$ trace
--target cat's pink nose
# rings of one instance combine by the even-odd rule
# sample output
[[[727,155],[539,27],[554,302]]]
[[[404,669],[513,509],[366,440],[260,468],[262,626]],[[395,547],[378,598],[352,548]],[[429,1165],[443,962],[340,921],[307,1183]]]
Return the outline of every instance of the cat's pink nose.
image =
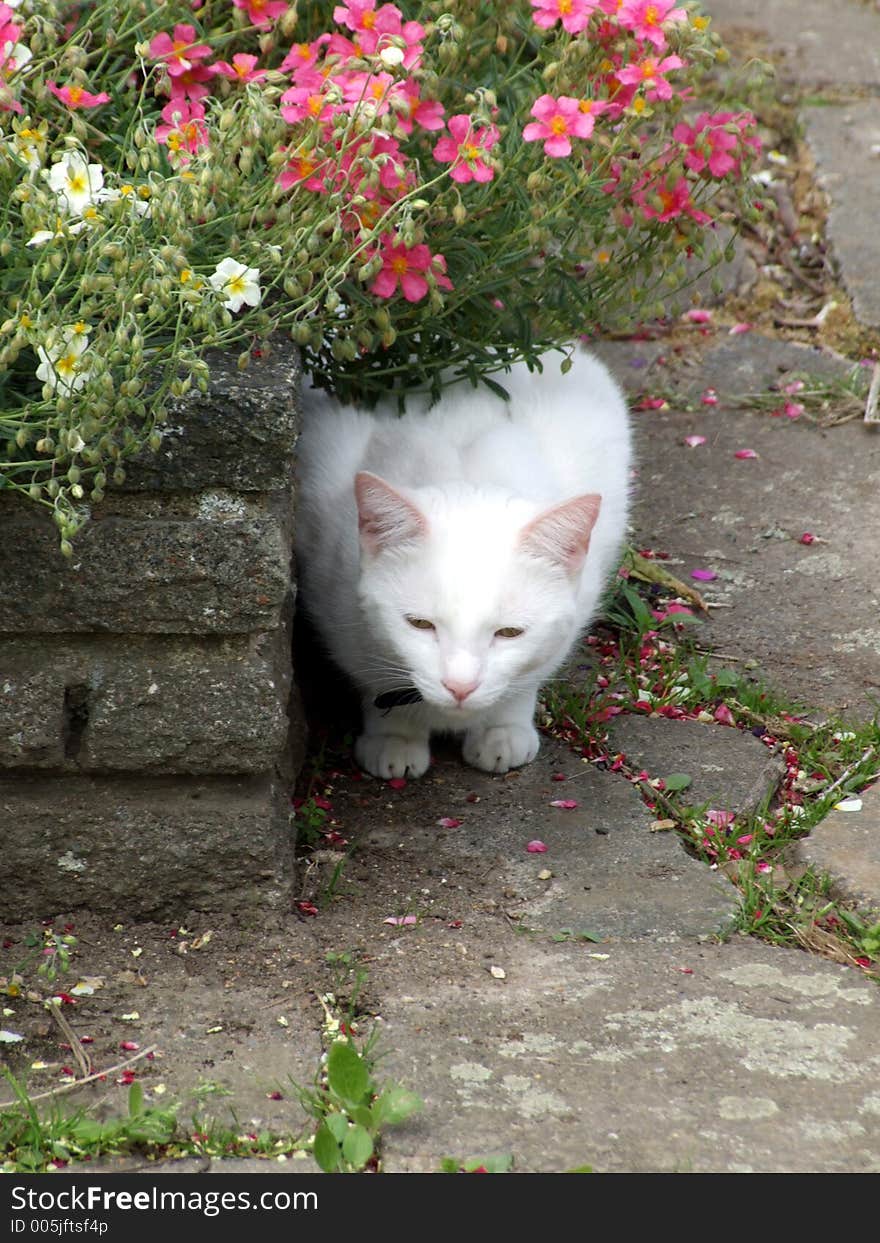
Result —
[[[461,703],[470,696],[479,684],[478,680],[465,681],[449,679],[443,682],[444,687],[450,692],[459,703]]]

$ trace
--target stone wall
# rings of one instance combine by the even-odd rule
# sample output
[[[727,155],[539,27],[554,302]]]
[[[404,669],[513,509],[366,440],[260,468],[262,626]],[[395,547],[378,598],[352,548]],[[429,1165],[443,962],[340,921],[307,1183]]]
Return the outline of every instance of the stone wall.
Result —
[[[176,403],[161,450],[130,463],[125,485],[108,493],[74,543],[73,560],[61,558],[55,527],[34,505],[0,494],[0,920],[30,919],[84,906],[123,918],[177,918],[190,910],[234,912],[288,904],[292,865],[289,791],[301,755],[303,730],[291,677],[293,464],[297,425],[297,360],[293,348],[283,347],[239,373],[234,358],[212,359],[210,392]]]

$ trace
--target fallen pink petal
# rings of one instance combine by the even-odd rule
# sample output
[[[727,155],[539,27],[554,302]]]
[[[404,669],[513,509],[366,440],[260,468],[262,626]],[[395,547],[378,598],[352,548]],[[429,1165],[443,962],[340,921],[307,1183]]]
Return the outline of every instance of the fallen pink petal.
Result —
[[[536,839],[529,842],[526,847],[527,852],[532,853],[544,853],[548,850],[546,844],[540,840]]]
[[[558,799],[550,802],[550,806],[556,808],[567,810],[571,810],[577,808],[579,805],[579,801],[572,799]]]
[[[802,391],[806,385],[803,380],[794,380],[782,386],[781,391],[786,394],[792,395]]]
[[[685,437],[683,442],[687,447],[692,448],[698,447],[706,443],[707,439],[705,436],[696,434]]]
[[[387,781],[387,785],[391,788],[397,790],[405,788],[407,784],[406,778],[392,778]]]
[[[710,569],[697,568],[690,572],[690,576],[692,579],[703,582],[709,582],[714,581],[718,577],[716,572]]]
[[[706,324],[712,322],[713,314],[711,310],[698,308],[689,309],[682,318],[692,323],[701,324]]]
[[[754,459],[758,457],[758,454],[755,450],[746,448],[734,452],[734,457],[738,459]]]
[[[729,828],[733,823],[735,818],[735,814],[729,811],[717,809],[708,809],[705,814],[706,821],[711,825],[721,828]]]
[[[802,403],[790,401],[786,401],[783,410],[784,415],[791,419],[800,417],[805,412],[805,407]]]
[[[809,532],[804,532],[799,538],[798,542],[804,545],[810,545],[814,543],[816,539],[815,535]]]
[[[702,393],[701,400],[702,404],[709,405],[717,405],[719,399],[716,391],[712,388],[708,388]]]
[[[459,827],[463,822],[459,819],[448,817],[442,817],[435,822],[439,827],[451,829]]]
[[[737,724],[731,711],[726,704],[720,704],[713,713],[714,719],[720,723],[731,726]]]
[[[752,323],[743,321],[734,324],[729,331],[729,335],[739,335],[753,330],[754,326]]]
[[[414,915],[408,915],[404,916],[390,916],[384,919],[383,923],[398,927],[409,926],[414,926],[417,922],[417,917]]]

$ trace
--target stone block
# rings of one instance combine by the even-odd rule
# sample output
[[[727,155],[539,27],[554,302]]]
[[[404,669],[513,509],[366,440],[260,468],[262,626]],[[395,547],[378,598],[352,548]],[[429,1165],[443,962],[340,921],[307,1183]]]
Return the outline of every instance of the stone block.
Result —
[[[270,353],[251,361],[245,372],[238,371],[236,355],[211,353],[206,358],[211,371],[208,394],[192,394],[169,405],[169,416],[161,448],[155,453],[145,451],[129,462],[123,491],[173,492],[214,486],[244,491],[268,491],[291,487],[292,450],[298,427],[297,398],[300,374],[297,350],[289,343],[279,342]]]
[[[247,909],[287,909],[292,871],[292,834],[289,822],[289,788],[275,777],[195,779],[139,779],[57,776],[0,776],[0,818],[5,830],[0,866],[0,902],[5,920],[40,918],[83,907],[119,919],[181,920],[189,910],[235,913]]]
[[[218,517],[96,515],[76,538],[74,557],[69,563],[60,556],[56,529],[42,514],[31,512],[18,497],[7,497],[0,508],[4,538],[0,545],[0,633],[106,632],[125,633],[228,633],[269,630],[277,626],[290,589],[289,500],[281,495],[260,516]]]

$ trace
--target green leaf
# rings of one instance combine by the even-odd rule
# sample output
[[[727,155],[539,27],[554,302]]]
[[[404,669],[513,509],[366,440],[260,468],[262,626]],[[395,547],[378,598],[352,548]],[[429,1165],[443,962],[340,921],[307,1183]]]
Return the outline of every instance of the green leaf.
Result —
[[[338,1113],[332,1113],[325,1116],[324,1123],[337,1141],[341,1145],[349,1129],[349,1122],[346,1115]]]
[[[313,1150],[314,1158],[321,1169],[326,1173],[336,1172],[340,1165],[340,1146],[327,1124],[322,1124],[318,1129],[315,1135]]]
[[[357,1169],[362,1169],[373,1155],[373,1141],[366,1129],[357,1125],[349,1129],[343,1142],[342,1149],[344,1158]]]
[[[355,1104],[363,1103],[368,1093],[370,1085],[370,1077],[368,1068],[362,1057],[351,1045],[344,1041],[337,1041],[330,1048],[327,1061],[327,1076],[330,1089],[343,1100]]]
[[[671,792],[682,791],[688,788],[692,783],[692,779],[690,775],[683,773],[673,773],[664,777],[663,780],[666,791]]]
[[[380,1128],[387,1125],[394,1125],[401,1122],[423,1106],[422,1100],[415,1094],[402,1087],[393,1085],[383,1090],[373,1105],[372,1114],[375,1125]]]
[[[143,1113],[143,1089],[141,1083],[136,1081],[131,1084],[128,1099],[128,1110],[130,1118]]]

